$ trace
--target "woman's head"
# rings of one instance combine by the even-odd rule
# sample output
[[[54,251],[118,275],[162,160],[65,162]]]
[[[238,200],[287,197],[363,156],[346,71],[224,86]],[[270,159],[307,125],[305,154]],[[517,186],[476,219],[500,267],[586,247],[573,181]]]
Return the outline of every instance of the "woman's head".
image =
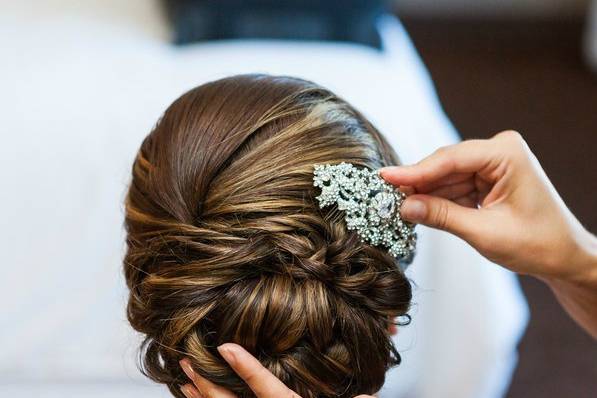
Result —
[[[252,395],[219,355],[216,347],[226,342],[240,343],[286,384],[303,397],[351,397],[360,393],[373,393],[383,385],[385,371],[400,360],[387,331],[391,318],[406,315],[411,297],[411,286],[388,251],[362,243],[356,232],[347,230],[341,212],[335,208],[320,210],[312,180],[314,164],[348,162],[373,169],[398,163],[395,155],[381,134],[355,109],[329,91],[313,83],[296,78],[261,75],[240,75],[204,84],[183,95],[171,105],[142,144],[133,166],[132,180],[126,200],[127,252],[123,263],[130,294],[127,311],[131,325],[146,336],[141,352],[143,371],[154,380],[168,385],[174,395],[182,397],[178,387],[188,381],[177,362],[184,357],[190,358],[195,372],[243,396]]]

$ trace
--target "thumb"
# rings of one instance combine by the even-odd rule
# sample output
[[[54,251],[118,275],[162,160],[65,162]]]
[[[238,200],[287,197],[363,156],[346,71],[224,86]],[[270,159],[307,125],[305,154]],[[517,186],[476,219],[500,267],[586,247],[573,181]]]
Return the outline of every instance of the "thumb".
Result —
[[[479,210],[467,207],[461,206],[449,200],[444,198],[421,194],[407,196],[400,209],[400,214],[403,219],[415,223],[419,223],[434,228],[446,231],[456,235],[469,242],[469,237],[475,236],[478,231],[480,223],[480,217]]]

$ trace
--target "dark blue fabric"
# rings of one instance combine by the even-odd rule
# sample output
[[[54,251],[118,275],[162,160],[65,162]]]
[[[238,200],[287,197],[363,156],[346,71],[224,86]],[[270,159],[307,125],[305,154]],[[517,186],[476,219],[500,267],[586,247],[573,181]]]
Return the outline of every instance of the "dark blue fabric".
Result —
[[[174,29],[174,43],[183,44],[200,41],[224,39],[251,38],[345,41],[362,44],[376,48],[381,48],[381,39],[376,27],[376,19],[386,11],[388,3],[384,0],[210,0],[163,0],[165,7]]]

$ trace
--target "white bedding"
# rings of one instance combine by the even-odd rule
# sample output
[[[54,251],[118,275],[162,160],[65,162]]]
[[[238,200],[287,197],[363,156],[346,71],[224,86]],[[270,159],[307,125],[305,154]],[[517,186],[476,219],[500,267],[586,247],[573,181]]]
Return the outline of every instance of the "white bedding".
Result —
[[[358,45],[331,43],[262,41],[231,41],[175,47],[168,43],[168,27],[155,0],[47,1],[1,1],[0,16],[0,108],[1,116],[0,175],[2,183],[1,207],[4,211],[0,239],[0,315],[0,397],[169,397],[165,389],[141,378],[134,365],[138,341],[125,320],[126,293],[120,263],[123,251],[122,204],[132,162],[138,146],[162,112],[177,96],[200,83],[232,74],[254,72],[295,75],[315,81],[334,90],[364,112],[390,140],[405,163],[414,162],[439,147],[459,140],[442,111],[429,78],[401,23],[389,17],[380,22],[386,50],[382,53]],[[396,340],[402,352],[403,364],[390,372],[381,397],[497,397],[503,394],[516,361],[515,346],[527,322],[527,308],[514,276],[489,263],[461,241],[446,234],[420,227],[419,255],[408,272],[417,285],[412,325],[402,329]]]

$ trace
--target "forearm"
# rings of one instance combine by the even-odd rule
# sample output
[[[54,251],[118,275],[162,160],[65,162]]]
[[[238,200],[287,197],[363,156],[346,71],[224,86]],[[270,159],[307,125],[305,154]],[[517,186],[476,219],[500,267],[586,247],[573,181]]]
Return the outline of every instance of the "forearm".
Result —
[[[575,278],[571,279],[543,279],[550,287],[563,307],[575,321],[597,340],[597,238],[590,234],[579,251],[579,256],[574,259],[575,264],[568,264],[573,267],[581,270]]]

